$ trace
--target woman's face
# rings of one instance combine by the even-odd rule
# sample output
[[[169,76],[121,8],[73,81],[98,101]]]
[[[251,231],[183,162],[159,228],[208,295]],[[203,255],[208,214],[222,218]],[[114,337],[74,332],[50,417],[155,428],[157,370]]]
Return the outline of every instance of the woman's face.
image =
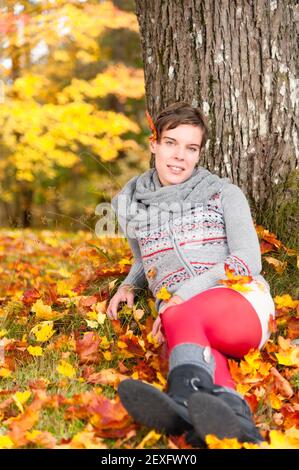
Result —
[[[155,154],[155,166],[158,173],[159,180],[163,186],[182,183],[190,177],[196,164],[199,160],[200,149],[203,132],[200,127],[191,125],[180,125],[173,129],[162,131],[160,143],[156,142],[150,142],[151,153]]]

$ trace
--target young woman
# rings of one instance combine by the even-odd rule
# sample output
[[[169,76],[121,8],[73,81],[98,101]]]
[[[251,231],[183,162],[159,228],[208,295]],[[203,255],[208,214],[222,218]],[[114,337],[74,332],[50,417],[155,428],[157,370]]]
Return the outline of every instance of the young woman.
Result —
[[[207,434],[214,434],[221,438],[236,437],[239,441],[260,442],[262,438],[254,423],[247,401],[237,391],[228,367],[227,356],[241,358],[252,348],[261,348],[269,337],[268,322],[270,315],[275,315],[275,308],[268,284],[261,275],[261,253],[248,202],[242,190],[225,178],[221,178],[199,165],[201,152],[208,138],[208,129],[201,111],[182,101],[168,107],[159,114],[153,125],[150,148],[154,158],[154,167],[139,176],[133,177],[111,201],[121,227],[131,246],[135,260],[130,272],[110,301],[107,312],[109,318],[117,318],[118,303],[126,301],[132,308],[136,289],[148,285],[154,295],[159,316],[153,330],[158,331],[160,321],[168,345],[169,357],[168,392],[164,394],[152,385],[137,380],[127,379],[120,383],[118,391],[123,405],[137,422],[171,434],[177,434],[187,431],[195,433],[196,437],[204,441]],[[217,283],[226,277],[226,266],[237,275],[250,276],[246,285],[251,290],[242,292]],[[157,294],[164,286],[172,296],[167,302],[157,298]]]

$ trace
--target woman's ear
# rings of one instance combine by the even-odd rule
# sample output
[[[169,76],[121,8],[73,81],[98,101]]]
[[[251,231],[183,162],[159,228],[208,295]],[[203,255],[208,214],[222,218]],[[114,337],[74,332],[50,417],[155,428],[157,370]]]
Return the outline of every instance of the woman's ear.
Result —
[[[153,154],[157,153],[156,152],[156,145],[157,145],[156,141],[150,141],[150,149]]]

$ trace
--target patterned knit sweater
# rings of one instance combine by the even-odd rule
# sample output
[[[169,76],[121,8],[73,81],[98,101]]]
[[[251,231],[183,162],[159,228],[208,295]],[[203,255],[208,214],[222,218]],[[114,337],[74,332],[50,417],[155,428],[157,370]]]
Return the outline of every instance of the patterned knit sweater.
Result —
[[[120,285],[133,285],[135,289],[149,287],[156,299],[155,304],[158,313],[164,302],[155,296],[163,286],[173,295],[177,295],[186,300],[207,289],[219,285],[218,281],[226,278],[224,262],[238,275],[251,275],[255,279],[260,281],[270,290],[269,285],[260,273],[262,268],[260,247],[257,234],[255,230],[248,202],[242,190],[237,186],[231,183],[222,188],[208,200],[207,204],[191,209],[179,217],[173,216],[167,223],[152,231],[145,230],[141,231],[136,229],[134,238],[128,238],[128,242],[134,255],[135,260],[127,276]]]

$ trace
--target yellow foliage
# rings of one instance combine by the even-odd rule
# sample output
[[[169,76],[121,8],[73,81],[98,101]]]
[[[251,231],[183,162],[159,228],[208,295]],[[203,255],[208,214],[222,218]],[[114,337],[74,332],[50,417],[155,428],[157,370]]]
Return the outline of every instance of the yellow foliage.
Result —
[[[57,371],[62,375],[67,377],[70,378],[74,377],[76,374],[76,372],[74,368],[71,364],[66,361],[62,359],[60,363],[57,367]]]
[[[156,296],[158,299],[167,300],[171,297],[171,295],[166,288],[167,287],[162,287],[159,291]]]
[[[45,342],[49,340],[55,333],[55,330],[53,330],[53,321],[43,321],[31,329],[30,333],[34,334],[36,338],[37,341],[41,342]]]
[[[16,392],[12,397],[16,404],[20,410],[22,414],[24,411],[24,409],[23,404],[24,404],[28,401],[31,396],[31,391],[29,390],[22,392]]]
[[[144,437],[140,443],[136,448],[138,449],[142,449],[146,447],[154,446],[157,442],[162,436],[162,434],[159,434],[152,430]]]
[[[43,355],[43,351],[41,347],[40,346],[36,346],[34,347],[30,345],[27,349],[27,350],[31,355],[36,356],[41,356]]]
[[[14,447],[14,444],[10,437],[7,435],[0,435],[0,449],[9,449]]]

